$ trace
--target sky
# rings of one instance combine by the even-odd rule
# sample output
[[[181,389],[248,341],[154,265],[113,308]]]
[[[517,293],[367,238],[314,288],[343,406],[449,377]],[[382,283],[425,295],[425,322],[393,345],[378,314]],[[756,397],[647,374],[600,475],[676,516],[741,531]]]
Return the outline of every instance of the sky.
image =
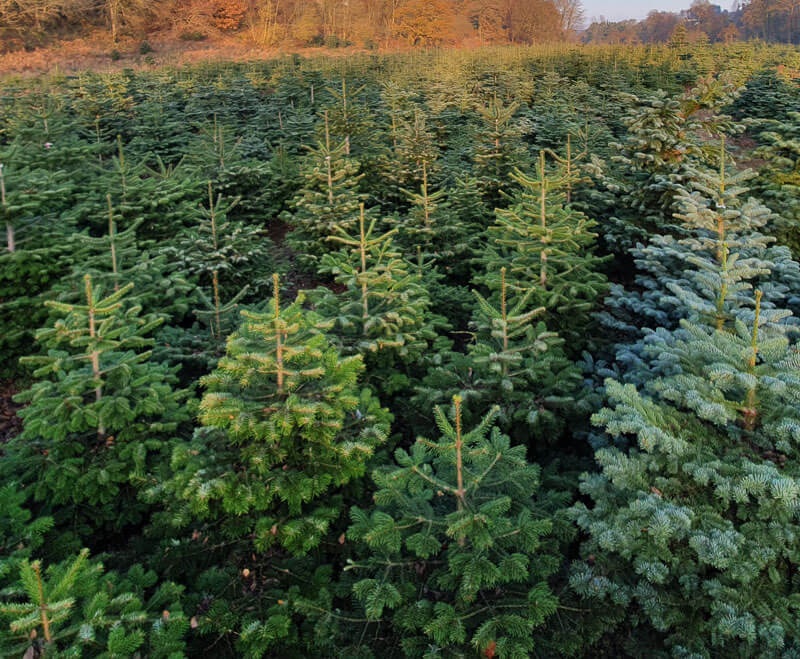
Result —
[[[651,0],[583,0],[587,22],[591,22],[592,19],[602,16],[609,20],[620,20],[628,18],[644,18],[651,10],[672,11],[678,11],[689,7],[692,0],[662,0],[658,2]]]

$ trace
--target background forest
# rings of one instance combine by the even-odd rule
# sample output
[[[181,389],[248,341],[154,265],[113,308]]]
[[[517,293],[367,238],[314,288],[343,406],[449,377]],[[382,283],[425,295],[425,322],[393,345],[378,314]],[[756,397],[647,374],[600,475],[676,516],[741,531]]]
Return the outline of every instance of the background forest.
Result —
[[[800,343],[800,239],[800,53],[790,46],[688,44],[656,48],[520,48],[275,61],[3,81],[0,91],[0,351],[7,388],[0,418],[0,656],[63,657],[507,657],[552,656],[793,657],[800,651]]]
[[[257,47],[353,47],[370,50],[449,45],[475,46],[564,42],[647,44],[690,41],[715,43],[749,39],[795,43],[800,42],[800,2],[796,0],[743,0],[731,6],[696,0],[683,12],[652,11],[645,20],[610,21],[586,15],[581,0],[24,0],[0,0],[0,52],[34,48],[81,37],[99,36],[109,43],[109,55],[136,44],[147,54],[153,48],[149,43],[171,37],[185,42],[232,40]]]

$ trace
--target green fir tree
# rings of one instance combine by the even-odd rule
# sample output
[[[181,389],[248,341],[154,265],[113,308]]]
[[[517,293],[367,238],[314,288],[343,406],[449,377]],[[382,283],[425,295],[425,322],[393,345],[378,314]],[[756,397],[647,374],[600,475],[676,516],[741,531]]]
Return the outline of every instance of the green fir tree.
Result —
[[[606,290],[606,277],[598,270],[604,260],[593,253],[596,234],[591,231],[598,224],[564,202],[566,179],[559,175],[550,176],[547,171],[544,152],[540,152],[538,178],[531,179],[518,170],[511,177],[520,184],[521,190],[507,209],[497,209],[495,224],[488,229],[490,243],[482,259],[487,273],[479,279],[493,292],[493,300],[497,298],[500,286],[498,265],[507,268],[506,283],[510,290],[509,299],[513,301],[520,296],[526,296],[531,309],[541,306],[547,309],[544,319],[548,326],[570,340],[573,346],[585,345],[585,333],[598,298]]]
[[[473,159],[473,174],[477,179],[485,203],[490,209],[504,205],[503,198],[509,191],[511,175],[514,170],[525,165],[527,156],[520,142],[520,133],[512,120],[519,106],[518,102],[505,105],[495,94],[492,101],[486,105],[477,107],[477,111],[483,123],[476,136]]]
[[[518,442],[524,443],[535,437],[549,443],[557,439],[572,409],[581,386],[580,374],[574,364],[565,357],[562,347],[563,341],[556,333],[549,332],[544,323],[535,321],[545,311],[543,307],[531,308],[529,300],[533,292],[518,296],[510,304],[506,279],[506,268],[500,268],[500,299],[497,308],[476,291],[477,305],[472,321],[473,339],[465,354],[456,352],[442,353],[418,390],[415,400],[420,410],[427,411],[438,405],[446,404],[455,394],[463,400],[465,421],[468,425],[476,423],[494,407],[497,411],[497,422],[501,430]]]
[[[53,516],[57,523],[85,537],[102,530],[121,530],[131,524],[140,523],[149,508],[138,500],[138,494],[162,468],[181,423],[189,418],[184,392],[173,389],[174,375],[165,366],[149,361],[150,332],[164,320],[139,317],[140,307],[129,304],[130,283],[108,295],[85,275],[85,304],[72,304],[50,301],[46,304],[63,315],[51,326],[37,331],[37,339],[48,353],[23,359],[34,367],[34,385],[15,399],[28,405],[19,413],[24,422],[23,431],[9,442],[3,473],[13,473],[29,494],[32,507]]]
[[[762,291],[755,291],[755,309],[719,323],[719,315],[682,323],[678,331],[651,336],[645,354],[661,377],[650,377],[638,386],[609,379],[605,383],[610,405],[592,419],[613,438],[630,440],[630,450],[607,446],[596,453],[601,472],[584,476],[580,490],[592,501],[574,506],[573,516],[588,538],[582,549],[586,562],[575,565],[571,583],[580,596],[626,613],[633,622],[631,653],[659,645],[676,656],[774,656],[798,645],[797,554],[793,537],[799,532],[797,479],[800,435],[800,364],[797,346],[787,338],[786,310],[761,308]]]
[[[332,148],[329,133],[326,127],[325,140],[309,150],[302,172],[304,183],[291,203],[292,213],[286,212],[282,218],[293,227],[287,239],[303,267],[314,266],[330,248],[328,238],[336,234],[337,230],[351,228],[356,224],[359,204],[363,202],[363,197],[358,191],[358,184],[361,177],[359,162],[346,155],[346,142]]]
[[[372,473],[377,487],[374,510],[353,509],[347,537],[362,547],[366,557],[349,561],[344,572],[353,574],[352,601],[360,610],[340,612],[330,590],[322,590],[315,599],[298,598],[295,607],[316,621],[315,638],[322,643],[341,635],[338,647],[350,655],[363,656],[366,647],[373,651],[400,651],[407,657],[484,655],[498,657],[529,657],[534,651],[534,630],[557,610],[557,601],[546,582],[560,561],[542,551],[542,537],[551,530],[551,522],[538,514],[535,496],[539,481],[539,469],[526,461],[524,446],[513,447],[494,425],[492,412],[468,432],[462,427],[461,400],[455,396],[452,423],[441,409],[436,409],[436,422],[442,438],[433,441],[420,437],[410,449],[396,451],[396,465],[387,465]]]
[[[17,583],[3,592],[3,599],[0,603],[0,619],[7,624],[0,625],[0,650],[7,656],[62,657],[101,657],[145,655],[162,658],[183,656],[185,645],[183,638],[190,626],[179,605],[181,589],[168,582],[154,588],[156,575],[137,566],[131,568],[124,579],[114,573],[105,573],[101,562],[90,560],[88,550],[83,550],[75,557],[44,569],[40,561],[21,561]]]
[[[310,297],[320,315],[332,322],[331,334],[340,339],[344,354],[362,354],[369,368],[368,375],[372,378],[390,378],[381,386],[399,386],[407,380],[402,374],[401,367],[418,361],[424,354],[430,341],[436,338],[428,314],[430,300],[417,275],[409,270],[408,265],[393,248],[392,242],[397,229],[381,234],[377,232],[377,221],[373,218],[367,225],[366,213],[362,204],[358,224],[358,234],[354,236],[342,228],[331,239],[345,248],[323,256],[320,272],[329,273],[344,290],[337,294],[327,288],[317,288]]]
[[[390,417],[368,390],[359,388],[357,381],[364,369],[360,356],[342,357],[318,327],[318,318],[302,308],[304,300],[301,295],[290,305],[281,307],[277,274],[269,313],[242,311],[243,325],[228,339],[226,356],[220,360],[215,371],[201,380],[206,389],[200,407],[201,428],[196,431],[194,441],[178,448],[172,458],[174,477],[150,493],[157,500],[167,496],[185,506],[170,519],[182,525],[197,520],[215,528],[224,538],[251,542],[259,552],[275,546],[300,555],[316,547],[341,513],[339,489],[363,474],[373,450],[386,439]]]

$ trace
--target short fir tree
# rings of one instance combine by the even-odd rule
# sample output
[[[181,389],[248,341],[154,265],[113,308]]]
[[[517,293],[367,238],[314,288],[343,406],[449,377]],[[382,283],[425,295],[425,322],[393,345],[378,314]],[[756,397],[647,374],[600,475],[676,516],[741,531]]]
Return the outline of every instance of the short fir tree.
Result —
[[[342,357],[318,327],[319,321],[312,312],[304,311],[302,295],[289,305],[281,307],[277,274],[269,312],[261,313],[242,311],[242,327],[228,338],[226,354],[212,373],[200,381],[207,389],[200,406],[201,427],[196,431],[194,441],[176,449],[173,459],[174,477],[151,492],[152,498],[173,497],[185,508],[172,514],[172,521],[181,525],[196,520],[214,525],[225,538],[251,541],[258,552],[274,546],[301,555],[315,547],[341,512],[337,504],[337,489],[363,474],[373,450],[387,438],[389,415],[369,392],[356,384],[364,368],[360,356]]]
[[[294,606],[317,621],[316,637],[324,639],[335,633],[343,634],[348,653],[359,653],[368,639],[383,639],[369,644],[373,651],[385,642],[388,650],[399,646],[406,657],[477,653],[499,657],[529,657],[534,650],[533,631],[555,612],[558,603],[546,582],[559,560],[541,552],[541,540],[549,531],[552,523],[536,514],[535,492],[538,486],[539,469],[526,461],[524,447],[513,447],[494,425],[492,412],[470,431],[462,427],[461,400],[456,396],[452,422],[441,409],[436,409],[436,424],[442,436],[436,441],[420,437],[410,449],[396,451],[397,465],[388,465],[373,472],[376,489],[374,510],[353,508],[347,537],[364,548],[365,558],[350,561],[345,570],[353,575],[352,596],[360,612],[342,615],[334,607],[331,591],[323,590],[315,600],[299,598]]]

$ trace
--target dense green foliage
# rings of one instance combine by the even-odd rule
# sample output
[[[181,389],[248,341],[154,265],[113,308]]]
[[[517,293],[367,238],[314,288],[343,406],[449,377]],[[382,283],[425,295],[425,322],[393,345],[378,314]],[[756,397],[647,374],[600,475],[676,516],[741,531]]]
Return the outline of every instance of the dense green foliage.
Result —
[[[0,352],[15,402],[0,400],[0,420],[17,415],[0,454],[0,652],[3,656],[262,657],[795,656],[800,648],[797,536],[800,532],[800,267],[798,263],[799,55],[758,45],[690,48],[676,42],[671,49],[503,50],[267,62],[4,82],[0,97],[0,219],[6,234],[0,259]]]

